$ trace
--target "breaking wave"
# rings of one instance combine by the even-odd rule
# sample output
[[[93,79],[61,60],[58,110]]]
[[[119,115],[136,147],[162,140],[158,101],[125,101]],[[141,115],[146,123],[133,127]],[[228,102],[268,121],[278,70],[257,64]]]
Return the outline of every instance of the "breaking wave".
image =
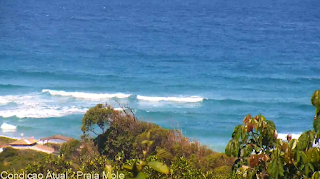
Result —
[[[101,100],[111,98],[120,98],[120,99],[124,98],[128,98],[130,95],[131,94],[117,93],[113,94],[103,93],[105,94],[99,93],[94,93],[76,92],[56,91],[56,90],[43,89],[42,92],[44,93],[48,93],[53,96],[59,96],[72,97],[81,99],[94,100]]]
[[[9,103],[10,103],[10,101],[6,99],[5,98],[0,96],[0,105],[5,105]]]
[[[0,96],[0,103],[3,103],[3,105],[10,103],[15,103],[15,106],[5,106],[2,108],[0,108],[0,117],[6,118],[10,117],[25,118],[45,118],[60,117],[68,115],[77,114],[81,114],[85,113],[88,109],[83,106],[75,106],[78,104],[68,104],[61,101],[57,101],[53,99],[49,99],[45,98],[37,93],[36,94],[20,95],[16,95]]]
[[[84,113],[89,109],[85,108],[81,108],[74,106],[68,107],[70,106],[64,107],[55,107],[57,106],[44,107],[38,106],[40,107],[32,108],[20,108],[9,110],[0,111],[0,116],[4,118],[12,117],[23,118],[47,118],[60,117],[75,114],[82,114]]]
[[[137,95],[137,99],[140,100],[150,101],[154,102],[163,101],[169,101],[178,102],[193,103],[200,102],[204,100],[204,98],[196,96],[186,97],[153,97]]]
[[[0,128],[2,128],[0,129],[4,132],[15,132],[17,127],[13,125],[5,123],[3,123]]]

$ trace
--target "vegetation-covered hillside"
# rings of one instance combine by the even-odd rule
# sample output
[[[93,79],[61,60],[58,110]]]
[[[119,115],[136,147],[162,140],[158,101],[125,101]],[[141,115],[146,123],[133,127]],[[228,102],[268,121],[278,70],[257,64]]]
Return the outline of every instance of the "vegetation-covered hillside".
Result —
[[[128,178],[226,178],[231,171],[231,167],[234,162],[234,158],[228,157],[224,154],[215,152],[205,146],[201,146],[199,142],[190,140],[182,135],[180,130],[171,130],[162,128],[154,124],[141,121],[137,119],[129,108],[119,111],[115,110],[109,106],[99,104],[87,111],[82,120],[83,124],[81,128],[83,134],[80,141],[74,140],[68,142],[61,146],[59,155],[57,156],[43,154],[38,156],[33,155],[34,151],[23,151],[7,148],[0,156],[14,155],[24,162],[18,165],[6,165],[6,169],[17,170],[22,169],[21,165],[29,164],[24,167],[26,173],[45,173],[49,170],[56,173],[61,173],[79,171],[86,173],[96,173],[101,174],[108,171],[121,173]],[[33,158],[36,163],[29,160]],[[10,162],[14,160],[6,160]]]
[[[288,135],[287,140],[278,139],[276,125],[261,115],[253,117],[248,114],[243,120],[243,125],[236,126],[231,139],[226,147],[225,154],[215,152],[196,141],[191,141],[182,135],[180,130],[164,129],[157,125],[138,120],[129,108],[118,111],[109,106],[100,104],[88,110],[82,120],[81,129],[83,133],[80,140],[72,140],[62,145],[58,155],[49,155],[27,150],[23,151],[8,148],[0,154],[0,170],[31,173],[47,173],[48,171],[56,173],[69,173],[69,178],[77,178],[77,172],[89,175],[93,178],[95,174],[100,174],[100,178],[135,178],[140,179],[147,178],[160,179],[175,178],[195,179],[202,178],[248,178],[253,179],[290,178],[320,178],[320,151],[317,146],[320,138],[320,89],[313,94],[311,101],[316,108],[313,124],[314,129],[305,132],[297,139],[293,139]],[[109,172],[110,175],[101,175]]]

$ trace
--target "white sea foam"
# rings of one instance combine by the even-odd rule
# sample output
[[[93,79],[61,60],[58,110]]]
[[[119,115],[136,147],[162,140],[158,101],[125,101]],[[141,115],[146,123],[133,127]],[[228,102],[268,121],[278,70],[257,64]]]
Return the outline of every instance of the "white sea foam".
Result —
[[[137,99],[142,100],[154,102],[163,101],[169,101],[178,102],[189,103],[193,103],[200,102],[204,100],[204,98],[198,96],[184,97],[153,97],[137,95]]]
[[[45,118],[60,117],[75,114],[82,114],[84,113],[89,109],[85,108],[79,108],[74,106],[68,107],[70,106],[64,107],[50,106],[46,107],[40,106],[41,107],[31,108],[20,108],[9,110],[0,111],[0,116],[4,118],[12,117],[23,118]]]
[[[1,128],[2,132],[15,132],[17,127],[13,125],[5,123],[3,123],[0,128]]]
[[[10,101],[6,99],[5,98],[0,96],[0,105],[5,105],[9,103]]]
[[[287,140],[287,136],[288,134],[283,133],[279,133],[278,136],[278,138],[285,140]],[[298,139],[302,133],[292,133],[291,136],[292,134],[292,139]],[[314,140],[313,147],[320,147],[320,139],[316,144]]]
[[[21,104],[25,102],[25,100],[29,100],[35,97],[34,95],[23,95],[25,96],[17,95],[9,95],[5,96],[0,96],[0,106],[1,104],[4,105],[11,102],[19,104],[17,103],[20,103]]]
[[[75,92],[58,91],[54,90],[44,89],[41,91],[44,93],[49,93],[50,95],[57,96],[73,97],[76,98],[90,100],[101,100],[111,98],[127,98],[131,95],[130,94],[118,93],[113,94],[103,93],[105,94],[99,93],[93,93]]]
[[[11,130],[9,129],[14,130],[17,128],[17,127],[13,125],[5,123],[3,123],[0,128],[2,129],[6,129]]]
[[[280,139],[287,140],[287,135],[290,133],[278,133],[278,138]],[[298,139],[302,133],[291,133],[292,137],[292,139]]]
[[[15,106],[0,108],[0,117],[6,118],[10,117],[25,118],[44,118],[59,117],[74,114],[81,114],[85,113],[88,109],[76,103],[74,104],[66,103],[66,102],[53,99],[42,96],[41,93],[33,93],[35,94],[21,95],[0,96],[0,98],[16,104]]]

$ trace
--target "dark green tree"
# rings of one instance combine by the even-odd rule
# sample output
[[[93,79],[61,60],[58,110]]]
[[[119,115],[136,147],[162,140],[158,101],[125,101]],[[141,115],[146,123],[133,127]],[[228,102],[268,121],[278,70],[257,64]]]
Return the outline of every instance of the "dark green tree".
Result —
[[[99,135],[97,132],[95,127],[98,126],[102,131],[102,133],[104,133],[110,123],[115,117],[120,115],[120,112],[115,110],[110,106],[109,105],[97,104],[95,107],[91,108],[87,111],[82,119],[82,124],[81,129],[84,134],[88,133],[86,132],[91,132],[97,135]]]

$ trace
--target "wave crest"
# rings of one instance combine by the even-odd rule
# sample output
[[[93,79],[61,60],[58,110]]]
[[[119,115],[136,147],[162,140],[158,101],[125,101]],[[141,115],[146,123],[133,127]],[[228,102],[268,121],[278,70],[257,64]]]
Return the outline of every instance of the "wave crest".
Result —
[[[137,95],[137,99],[142,100],[155,102],[162,101],[167,101],[180,102],[184,102],[191,103],[200,102],[204,100],[204,98],[196,96],[186,97],[153,97]]]
[[[10,103],[10,101],[6,99],[5,98],[0,96],[0,105],[5,105],[9,103]]]
[[[62,101],[58,101],[53,99],[49,99],[42,96],[37,93],[37,94],[20,95],[0,96],[0,101],[6,104],[11,103],[15,103],[15,106],[5,106],[4,108],[0,108],[0,117],[6,118],[10,117],[25,118],[45,118],[60,117],[68,115],[77,114],[83,114],[89,109],[83,106],[76,104],[72,104],[66,103]]]
[[[0,116],[4,118],[12,117],[23,118],[45,118],[60,117],[75,114],[83,114],[89,109],[85,108],[81,108],[73,106],[69,107],[61,107],[49,106],[51,107],[47,107],[25,108],[21,108],[10,110],[1,111]]]
[[[50,95],[57,96],[72,97],[81,99],[92,100],[101,100],[111,98],[117,98],[121,99],[123,98],[127,98],[131,95],[129,94],[120,93],[110,94],[106,93],[104,94],[94,93],[76,92],[57,91],[56,90],[43,89],[42,92],[45,93],[49,93]]]
[[[0,128],[2,128],[0,129],[4,132],[15,132],[17,127],[13,125],[5,123],[3,123]]]

